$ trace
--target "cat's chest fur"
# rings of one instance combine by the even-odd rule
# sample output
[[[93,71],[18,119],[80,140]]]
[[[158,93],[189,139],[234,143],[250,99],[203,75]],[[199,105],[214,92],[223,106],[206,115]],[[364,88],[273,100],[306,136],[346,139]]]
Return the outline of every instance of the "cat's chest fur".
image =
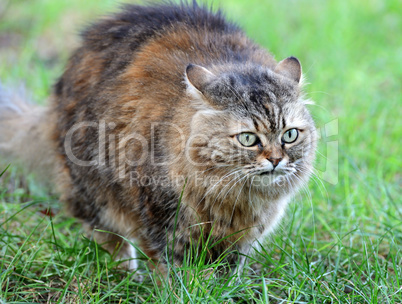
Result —
[[[229,240],[235,242],[237,239],[239,243],[250,243],[250,241],[260,238],[272,231],[283,214],[290,197],[290,195],[281,195],[273,192],[261,191],[257,191],[249,186],[242,185],[233,187],[233,183],[231,183],[223,189],[218,189],[202,196],[189,195],[188,197],[184,197],[184,203],[192,207],[189,208],[194,214],[193,220],[211,224],[214,235],[223,238],[230,236]],[[242,240],[238,237],[242,235]]]

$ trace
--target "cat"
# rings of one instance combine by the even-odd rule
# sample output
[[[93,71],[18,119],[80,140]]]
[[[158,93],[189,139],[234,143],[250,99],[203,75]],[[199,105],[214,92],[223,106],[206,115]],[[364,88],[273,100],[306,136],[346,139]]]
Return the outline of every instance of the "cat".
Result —
[[[84,226],[105,249],[125,261],[124,266],[133,271],[138,268],[136,253],[131,241],[165,272],[168,258],[179,266],[190,249],[201,251],[207,244],[207,262],[215,261],[224,253],[228,265],[242,265],[251,247],[275,229],[283,215],[288,202],[311,175],[315,153],[317,136],[313,120],[306,107],[307,102],[302,91],[302,69],[298,58],[289,57],[277,63],[271,54],[247,37],[238,26],[226,20],[220,11],[215,12],[194,2],[177,4],[125,5],[120,12],[96,22],[82,33],[82,43],[69,60],[64,73],[55,85],[47,107],[28,105],[3,96],[0,105],[0,151],[3,158],[19,158],[28,166],[44,171],[43,177],[53,181],[62,201],[71,215],[81,220]]]

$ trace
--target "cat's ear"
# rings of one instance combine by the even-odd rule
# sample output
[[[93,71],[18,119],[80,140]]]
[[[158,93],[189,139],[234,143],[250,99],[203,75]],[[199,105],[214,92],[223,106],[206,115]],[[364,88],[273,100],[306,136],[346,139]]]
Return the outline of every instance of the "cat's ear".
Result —
[[[200,97],[203,93],[206,86],[216,79],[216,75],[211,72],[205,68],[199,65],[189,64],[186,69],[186,74],[185,78],[187,86],[187,90],[189,94],[196,96],[193,97]]]
[[[274,72],[275,72],[293,80],[299,84],[302,76],[302,68],[300,63],[298,59],[292,56],[291,56],[279,62],[277,66],[275,67]]]

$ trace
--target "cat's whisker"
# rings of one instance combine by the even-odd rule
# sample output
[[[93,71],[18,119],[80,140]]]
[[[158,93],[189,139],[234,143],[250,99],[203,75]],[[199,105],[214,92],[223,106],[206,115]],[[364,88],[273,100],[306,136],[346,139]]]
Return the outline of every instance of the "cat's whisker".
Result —
[[[329,200],[329,195],[327,190],[322,180],[317,174],[318,170],[314,168],[311,168],[311,170],[307,170],[306,168],[302,168],[304,169],[299,171],[301,171],[305,174],[310,174],[313,181],[317,186],[320,190],[321,193],[325,199]]]
[[[226,178],[227,178],[242,171],[242,169],[235,169],[226,174],[215,183],[205,194],[200,200],[197,205],[198,206],[207,196],[218,184]],[[225,187],[228,185],[226,184],[224,187]],[[228,183],[229,184],[231,181]]]
[[[239,182],[245,177],[247,176],[247,174],[244,176],[239,176],[236,181],[236,179],[231,180],[236,182],[227,190],[225,195],[224,196],[221,200],[219,207],[220,208],[225,200],[226,197],[234,187]],[[213,205],[215,204],[220,195],[224,193],[224,189],[227,187],[225,186],[220,192],[215,199]]]
[[[233,217],[237,202],[239,197],[242,192],[242,190],[248,179],[247,179],[249,175],[246,174],[243,178],[244,180],[245,178],[245,181],[240,188],[234,204],[233,203],[232,213],[230,219],[228,223],[228,225],[232,225],[231,224]]]
[[[309,190],[307,186],[307,182],[303,181],[301,185],[301,189],[305,192],[308,198],[308,200],[310,204],[312,215],[313,226],[315,227],[315,221],[314,208],[311,191]],[[294,175],[297,179],[302,180],[302,178],[296,174]],[[313,235],[315,239],[315,230],[314,228]]]
[[[215,204],[220,195],[224,193],[224,189],[228,186],[233,182],[235,183],[231,186],[231,188],[225,193],[229,193],[232,188],[236,185],[238,181],[237,179],[241,180],[242,176],[237,177],[236,175],[231,181],[226,184],[216,196],[216,197],[212,205],[211,204],[211,209]],[[221,201],[221,204],[219,206],[220,208],[222,204],[226,195],[225,196]]]
[[[231,165],[215,165],[203,171],[196,171],[195,175],[196,174],[203,174],[211,170],[218,170],[222,168],[225,168],[233,166]]]
[[[255,176],[252,176],[252,177],[249,187],[249,194],[248,192],[249,196],[248,194],[249,198],[249,203],[252,204],[253,204],[251,197],[251,190]]]
[[[216,196],[211,206],[210,207],[210,212],[214,212],[215,211],[214,207],[220,195],[224,193],[224,189],[232,183],[234,184],[230,187],[230,188],[226,193],[226,194],[230,192],[230,191],[242,178],[242,176],[236,176],[224,186]],[[222,198],[218,208],[219,209],[221,208],[222,204],[223,203],[226,196],[225,194],[225,197]]]
[[[204,199],[206,195],[210,193],[213,189],[215,187],[222,181],[226,178],[230,177],[232,175],[237,173],[241,171],[241,169],[234,169],[230,171],[220,178],[210,189],[206,192],[204,197],[201,199]]]
[[[306,187],[307,185],[305,181],[296,173],[292,176],[300,183],[300,187],[301,187],[303,191],[305,191],[309,199],[312,205],[312,198],[310,190]]]
[[[315,152],[326,160],[328,160],[327,156],[324,155],[319,151],[318,150]]]
[[[247,173],[245,176],[240,176],[236,182],[232,185],[228,191],[226,191],[226,193],[224,197],[223,196],[222,201],[221,204],[225,199],[226,197],[236,185],[237,184],[246,177],[247,177]],[[220,192],[223,193],[223,192],[224,191]]]

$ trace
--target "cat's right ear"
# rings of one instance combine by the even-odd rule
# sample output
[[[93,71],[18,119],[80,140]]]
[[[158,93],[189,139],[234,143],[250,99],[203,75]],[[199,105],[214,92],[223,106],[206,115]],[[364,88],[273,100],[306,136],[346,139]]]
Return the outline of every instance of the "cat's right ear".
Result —
[[[302,77],[302,68],[299,60],[295,57],[291,56],[279,62],[277,66],[275,67],[274,72],[275,72],[284,76],[291,79],[299,84]]]
[[[185,77],[185,81],[187,86],[187,92],[194,100],[205,101],[205,96],[204,94],[206,86],[216,79],[217,76],[205,68],[199,65],[189,64],[186,69]]]

